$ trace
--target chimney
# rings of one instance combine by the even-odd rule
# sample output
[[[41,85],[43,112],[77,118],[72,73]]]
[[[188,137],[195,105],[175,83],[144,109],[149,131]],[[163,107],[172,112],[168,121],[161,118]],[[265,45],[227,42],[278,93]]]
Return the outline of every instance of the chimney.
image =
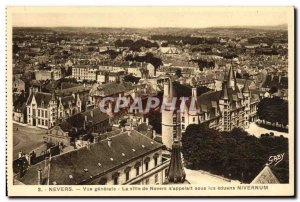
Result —
[[[87,145],[86,146],[89,151],[91,147],[91,145],[90,140],[88,138],[87,143]]]
[[[192,97],[197,98],[197,88],[193,87],[192,90]]]
[[[23,152],[21,150],[18,154],[18,158],[22,158],[23,156]]]
[[[112,142],[111,138],[106,139],[108,140],[108,145],[111,149],[112,143]]]
[[[42,180],[43,182],[42,175],[42,171],[40,168],[38,171],[38,185],[42,185]]]

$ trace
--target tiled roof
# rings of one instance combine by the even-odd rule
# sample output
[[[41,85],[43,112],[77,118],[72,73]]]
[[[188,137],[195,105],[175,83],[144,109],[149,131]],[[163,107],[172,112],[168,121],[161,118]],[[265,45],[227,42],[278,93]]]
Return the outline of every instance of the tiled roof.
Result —
[[[129,133],[125,132],[121,133],[110,138],[112,142],[111,146],[108,145],[108,138],[97,143],[90,144],[90,149],[85,147],[66,153],[52,157],[49,178],[50,185],[55,181],[59,185],[79,184],[96,176],[99,176],[117,168],[120,166],[125,165],[129,162],[140,157],[144,156],[148,153],[157,150],[162,147],[162,145],[134,130]],[[44,170],[45,166],[45,162],[41,162],[30,167],[22,178],[18,180],[26,184],[37,184],[38,169]],[[43,177],[48,177],[45,173]],[[43,181],[47,183],[47,180]]]

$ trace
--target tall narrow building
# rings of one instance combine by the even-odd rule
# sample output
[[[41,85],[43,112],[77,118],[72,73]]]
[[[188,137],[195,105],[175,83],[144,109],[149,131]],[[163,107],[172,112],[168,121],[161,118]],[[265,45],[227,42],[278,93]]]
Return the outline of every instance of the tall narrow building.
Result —
[[[174,91],[171,78],[169,81],[164,84],[164,97],[163,95],[164,102],[165,102],[169,103],[162,108],[162,143],[169,149],[173,148],[172,147],[173,142],[175,139],[180,140],[181,138],[180,132],[181,128],[180,121],[180,111],[178,111],[172,108],[171,105],[174,94]]]

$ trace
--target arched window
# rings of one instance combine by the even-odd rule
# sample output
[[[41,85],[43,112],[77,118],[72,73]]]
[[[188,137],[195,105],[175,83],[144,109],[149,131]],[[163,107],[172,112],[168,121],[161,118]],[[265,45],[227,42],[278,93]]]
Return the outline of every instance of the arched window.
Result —
[[[146,157],[148,158],[145,158],[144,162],[145,166],[145,171],[148,171],[149,169],[149,167],[150,157]]]
[[[137,162],[134,167],[136,171],[136,176],[140,175],[140,170],[141,162]]]
[[[157,153],[155,153],[153,157],[154,159],[155,168],[158,164],[158,160],[159,154]]]
[[[126,167],[126,169],[124,171],[126,176],[126,180],[127,182],[130,178],[130,173],[131,167]]]
[[[106,185],[107,183],[107,178],[106,177],[102,177],[99,181],[99,185]]]
[[[118,185],[119,183],[119,177],[120,173],[119,172],[115,172],[112,176],[113,181],[114,185]]]

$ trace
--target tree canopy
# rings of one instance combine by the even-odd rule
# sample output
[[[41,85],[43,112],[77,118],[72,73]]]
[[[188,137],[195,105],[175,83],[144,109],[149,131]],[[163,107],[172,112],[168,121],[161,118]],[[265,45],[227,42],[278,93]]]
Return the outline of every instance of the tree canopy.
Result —
[[[260,101],[258,105],[257,114],[259,118],[259,119],[273,123],[278,123],[284,126],[286,126],[288,123],[288,102],[278,97],[273,97],[271,98],[265,98]]]
[[[182,138],[182,151],[185,163],[187,168],[198,170],[204,170],[215,174],[224,176],[233,179],[239,180],[246,183],[250,183],[258,174],[263,168],[268,161],[269,156],[285,153],[284,160],[275,166],[270,167],[281,183],[287,183],[289,174],[288,167],[288,139],[283,137],[278,137],[271,135],[264,135],[259,138],[250,135],[242,129],[236,128],[229,132],[220,132],[210,128],[204,124],[198,125],[189,125],[187,128],[185,133]]]

